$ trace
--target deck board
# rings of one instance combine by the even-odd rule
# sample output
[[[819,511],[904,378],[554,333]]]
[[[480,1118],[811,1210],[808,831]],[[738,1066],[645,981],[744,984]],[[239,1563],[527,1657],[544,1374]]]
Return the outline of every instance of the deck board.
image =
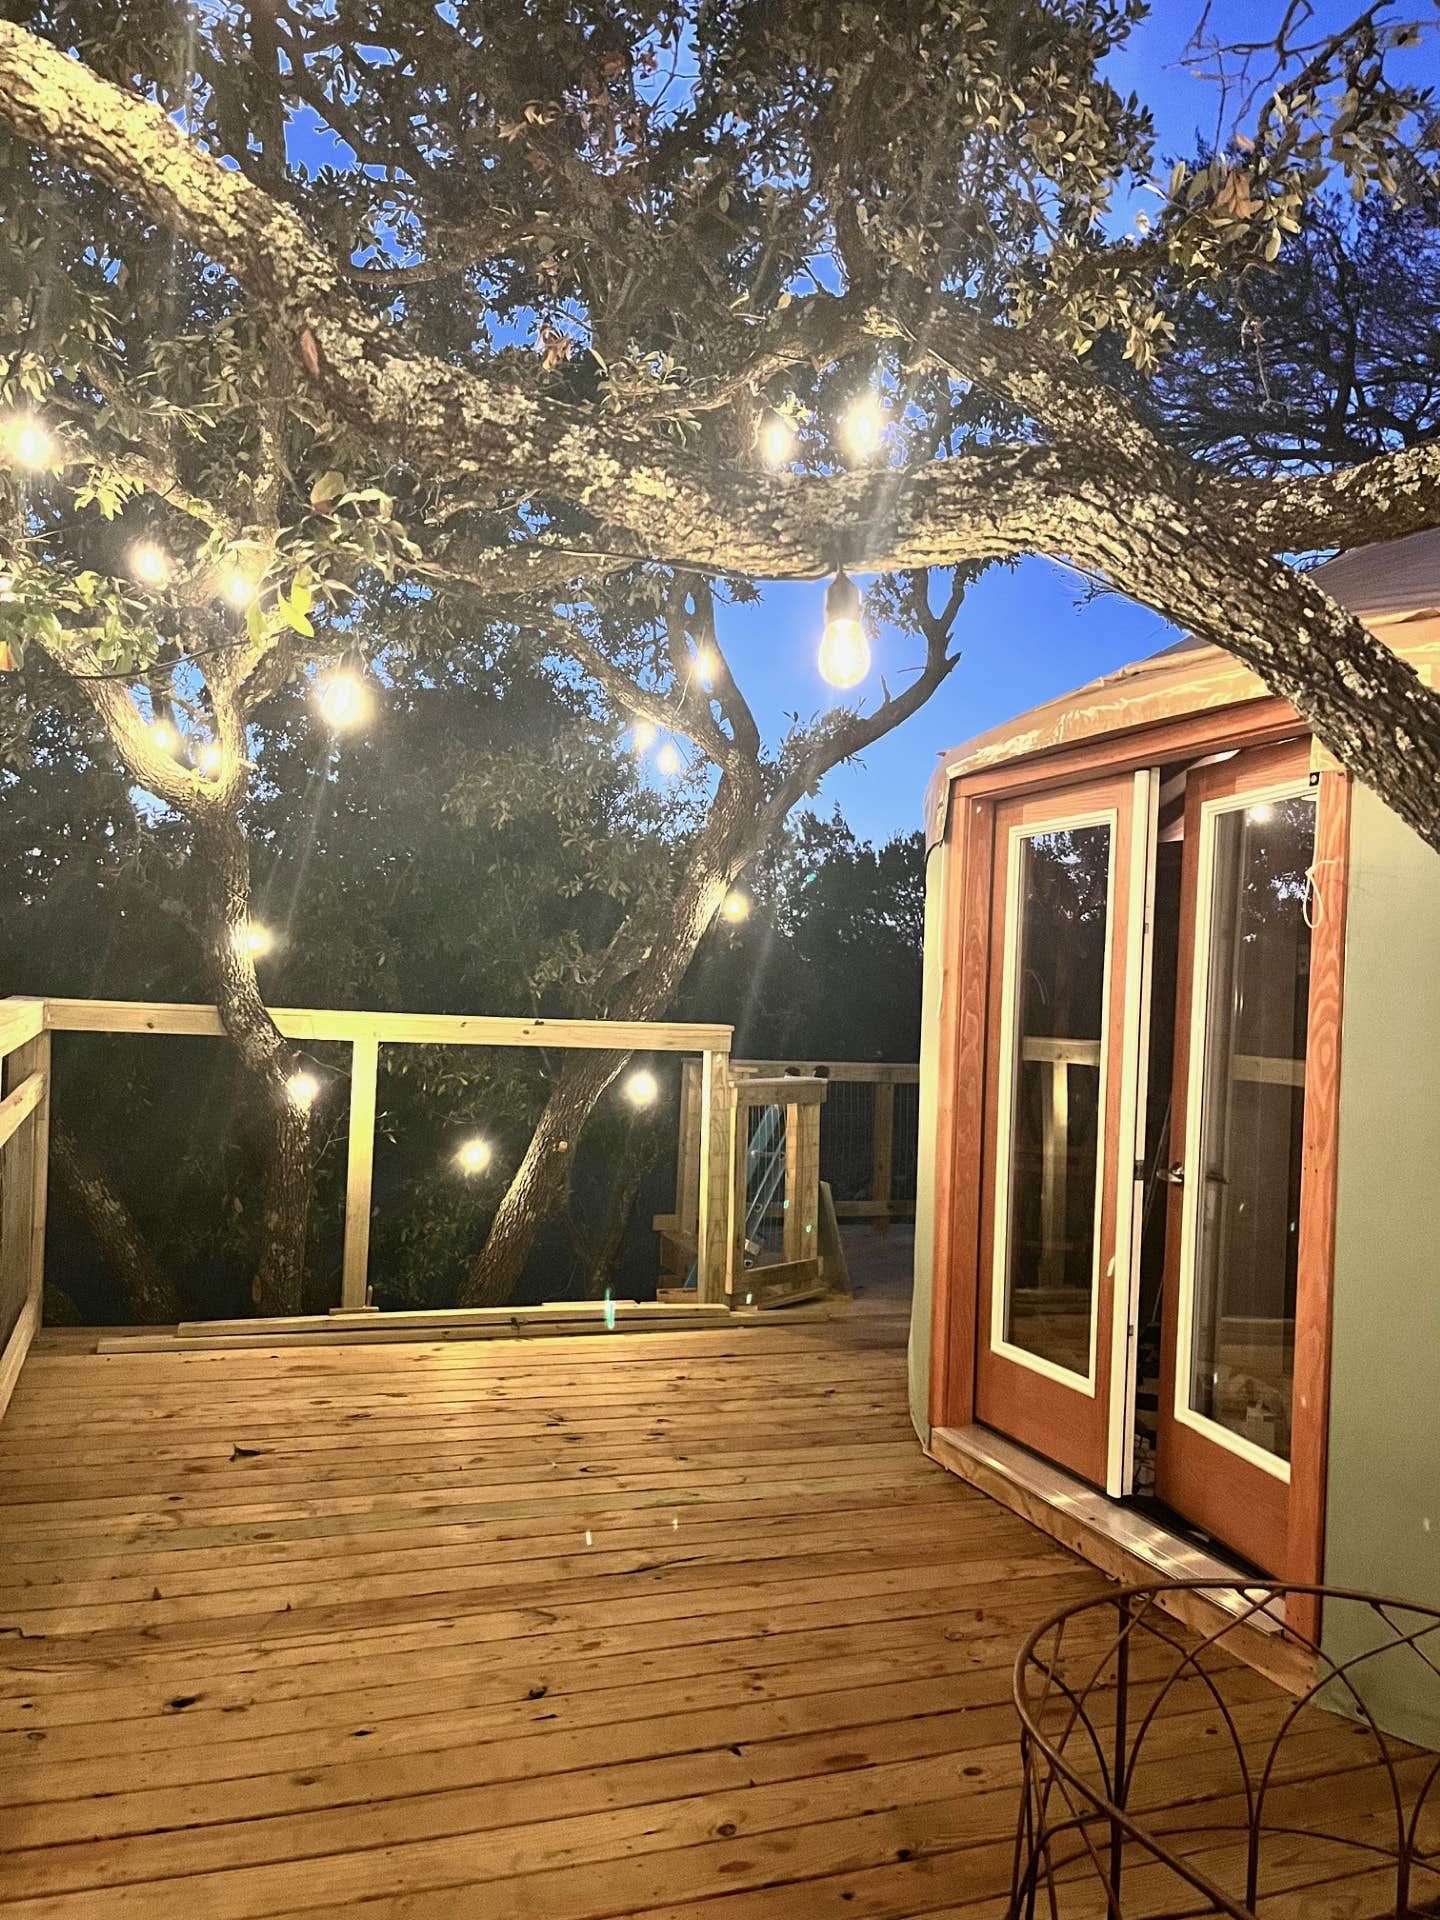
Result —
[[[409,1920],[607,1920],[808,1920],[998,1915],[1008,1880],[1020,1768],[1009,1674],[1020,1639],[1052,1609],[1106,1588],[1100,1575],[921,1455],[904,1412],[904,1316],[883,1310],[825,1323],[577,1339],[192,1353],[89,1353],[73,1335],[37,1346],[0,1432],[0,1911],[6,1920]],[[1341,1795],[1362,1829],[1378,1791],[1350,1728],[1319,1718],[1288,1753],[1285,1792]],[[1167,1702],[1156,1749],[1191,1801],[1228,1790],[1207,1698],[1182,1686]],[[1236,1666],[1222,1677],[1236,1719],[1265,1732],[1288,1705],[1264,1680]],[[1297,1890],[1333,1876],[1333,1862],[1300,1849],[1285,1868]],[[1186,1846],[1219,1848],[1197,1819]]]

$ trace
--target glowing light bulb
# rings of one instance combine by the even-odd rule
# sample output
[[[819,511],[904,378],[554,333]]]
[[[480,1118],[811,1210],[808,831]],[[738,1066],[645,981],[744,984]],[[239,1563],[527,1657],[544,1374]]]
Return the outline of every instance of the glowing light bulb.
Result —
[[[696,676],[707,686],[714,680],[719,668],[719,656],[713,647],[701,646],[695,654],[694,669]]]
[[[6,458],[13,464],[31,470],[46,469],[58,464],[59,444],[45,426],[32,415],[13,416],[5,425],[0,440]]]
[[[661,748],[657,756],[656,765],[660,773],[668,777],[673,777],[681,772],[683,764],[679,750],[673,742],[667,741]]]
[[[1247,816],[1250,822],[1257,825],[1266,825],[1272,823],[1275,817],[1275,806],[1269,802],[1259,802],[1247,808]]]
[[[134,543],[129,550],[129,564],[132,575],[139,584],[161,590],[170,582],[172,569],[169,556],[155,541],[144,540]]]
[[[761,428],[759,442],[763,462],[772,469],[778,469],[788,465],[794,460],[798,446],[798,437],[792,424],[785,416],[772,411],[766,418]]]
[[[275,941],[273,932],[262,923],[252,920],[235,937],[236,948],[257,959],[266,955],[273,949]]]
[[[660,1090],[659,1083],[655,1075],[647,1069],[641,1068],[631,1073],[623,1085],[624,1096],[631,1105],[637,1108],[649,1107],[658,1099]]]
[[[818,656],[819,671],[828,684],[841,688],[849,688],[859,683],[870,670],[871,652],[860,617],[861,601],[859,590],[841,568],[827,590],[825,604],[826,622]]]
[[[732,889],[724,898],[721,911],[726,920],[738,924],[747,919],[751,909],[751,904],[745,893]]]
[[[457,1165],[464,1174],[473,1175],[485,1171],[490,1165],[493,1155],[490,1143],[479,1136],[465,1140],[456,1152],[455,1159]]]
[[[226,599],[238,610],[245,610],[254,600],[258,590],[256,583],[241,566],[237,565],[227,570],[222,583],[222,591]]]
[[[151,740],[156,747],[168,754],[176,753],[180,745],[180,737],[174,726],[166,720],[161,719],[154,722],[149,729]]]
[[[644,719],[636,721],[632,730],[632,741],[635,752],[645,753],[655,742],[657,730],[653,723]]]
[[[223,765],[223,751],[218,741],[209,740],[199,749],[196,760],[196,765],[201,772],[209,777],[217,777]]]
[[[292,1105],[299,1110],[308,1111],[320,1093],[320,1083],[314,1075],[304,1070],[299,1070],[289,1076],[286,1082],[286,1091]]]
[[[328,725],[337,731],[346,730],[362,723],[369,713],[371,704],[369,692],[363,680],[351,670],[338,670],[319,682],[317,688],[317,703],[321,714]]]
[[[866,393],[857,398],[846,410],[838,424],[842,448],[851,459],[862,461],[871,458],[880,449],[886,424],[885,414],[874,394]]]

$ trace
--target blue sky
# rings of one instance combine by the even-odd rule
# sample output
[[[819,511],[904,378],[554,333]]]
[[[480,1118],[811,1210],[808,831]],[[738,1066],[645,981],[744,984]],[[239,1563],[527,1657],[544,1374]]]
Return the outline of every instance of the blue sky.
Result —
[[[992,569],[969,594],[953,629],[960,662],[943,688],[919,714],[856,762],[837,768],[825,779],[816,804],[826,812],[835,802],[862,837],[882,838],[920,826],[925,787],[937,755],[969,736],[1114,668],[1163,647],[1177,636],[1159,617],[1112,594],[1091,597],[1083,584],[1049,561],[1028,560],[1011,570]],[[769,586],[759,608],[733,609],[721,628],[722,643],[769,739],[783,731],[788,710],[807,716],[825,705],[826,690],[814,666],[822,618],[823,587]],[[1159,0],[1110,71],[1117,87],[1138,92],[1154,111],[1161,157],[1194,153],[1197,133],[1214,138],[1219,95],[1216,85],[1184,67],[1180,58],[1200,14],[1202,0]],[[1284,0],[1214,0],[1210,28],[1223,39],[1258,38],[1274,32]],[[922,657],[920,642],[890,632],[875,649],[875,669],[863,690],[875,697],[881,673],[889,673],[892,690]],[[1316,26],[1338,28],[1354,15],[1354,7],[1316,0]],[[1423,63],[1426,79],[1435,79],[1436,56],[1433,42],[1406,72]]]

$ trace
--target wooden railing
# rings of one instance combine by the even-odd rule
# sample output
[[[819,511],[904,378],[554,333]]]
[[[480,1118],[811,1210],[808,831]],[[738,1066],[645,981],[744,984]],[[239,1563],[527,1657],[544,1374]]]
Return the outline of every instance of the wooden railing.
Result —
[[[733,1083],[776,1083],[797,1078],[822,1082],[829,1096],[814,1114],[819,1183],[841,1187],[832,1204],[837,1219],[868,1219],[879,1229],[913,1213],[919,1070],[917,1064],[792,1060],[732,1060],[725,1067]],[[700,1136],[709,1101],[695,1063],[685,1062],[682,1073],[673,1212],[655,1216],[653,1225],[660,1238],[662,1283],[667,1292],[681,1288],[698,1246],[698,1196],[704,1157]],[[719,1263],[719,1249],[712,1249],[711,1268]]]
[[[49,1156],[50,1036],[46,1028],[44,1001],[12,999],[0,1003],[0,1067],[4,1097],[0,1099],[0,1414],[7,1406],[26,1353],[41,1321]]]
[[[714,1305],[728,1303],[733,1097],[727,1067],[732,1028],[716,1024],[601,1021],[274,1008],[270,1014],[280,1032],[291,1041],[345,1043],[350,1049],[345,1212],[339,1314],[361,1315],[368,1306],[372,1191],[379,1053],[382,1046],[425,1045],[607,1050],[687,1056],[696,1092],[700,1148],[694,1192],[699,1231],[697,1302]],[[219,1016],[213,1006],[171,1003],[14,998],[0,1001],[0,1062],[4,1068],[4,1098],[0,1102],[0,1411],[40,1321],[43,1283],[52,1033],[224,1037]]]

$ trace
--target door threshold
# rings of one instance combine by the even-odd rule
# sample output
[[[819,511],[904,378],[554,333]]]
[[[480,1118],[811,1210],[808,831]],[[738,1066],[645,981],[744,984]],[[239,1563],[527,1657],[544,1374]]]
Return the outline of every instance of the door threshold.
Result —
[[[1110,1498],[1073,1475],[986,1428],[974,1425],[959,1428],[933,1428],[928,1453],[936,1462],[1007,1507],[1116,1580],[1137,1585],[1153,1578],[1187,1580],[1212,1577],[1220,1584],[1214,1592],[1189,1590],[1164,1597],[1163,1609],[1200,1634],[1216,1632],[1247,1611],[1242,1595],[1224,1590],[1254,1575]],[[1310,1686],[1314,1676],[1313,1658],[1284,1635],[1284,1602],[1277,1601],[1273,1612],[1250,1614],[1244,1625],[1225,1631],[1225,1648],[1287,1689],[1298,1694]]]

